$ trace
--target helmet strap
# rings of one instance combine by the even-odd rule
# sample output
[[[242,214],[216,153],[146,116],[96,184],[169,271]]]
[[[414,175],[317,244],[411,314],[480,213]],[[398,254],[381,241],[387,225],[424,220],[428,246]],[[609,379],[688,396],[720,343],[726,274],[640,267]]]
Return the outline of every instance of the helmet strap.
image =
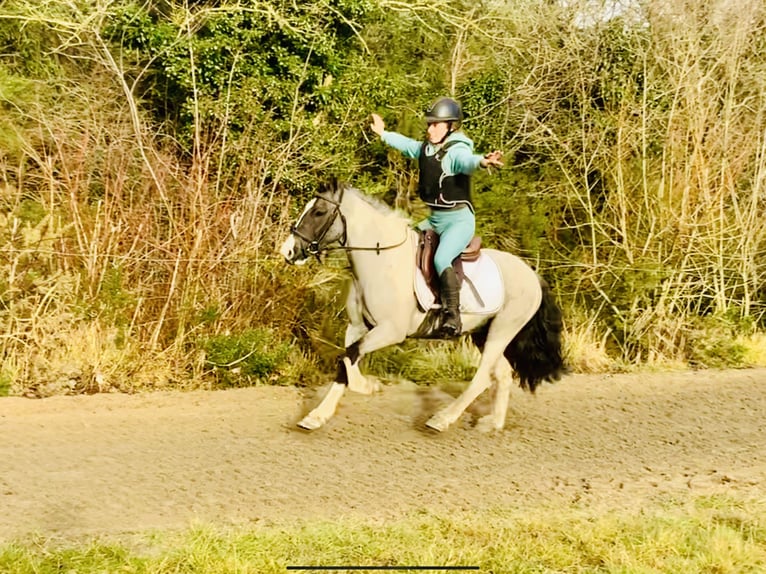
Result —
[[[455,131],[453,128],[453,122],[449,121],[451,122],[447,122],[448,126],[448,130],[444,136],[436,145],[440,145],[443,144],[446,139]]]

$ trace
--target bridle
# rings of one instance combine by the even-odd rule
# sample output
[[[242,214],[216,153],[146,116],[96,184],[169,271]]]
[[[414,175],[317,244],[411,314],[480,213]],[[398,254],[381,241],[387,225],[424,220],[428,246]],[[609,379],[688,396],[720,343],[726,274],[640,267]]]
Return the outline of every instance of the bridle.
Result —
[[[316,194],[315,199],[321,199],[333,205],[333,213],[327,219],[313,239],[306,236],[298,230],[298,226],[302,220],[302,218],[297,221],[290,229],[291,233],[304,241],[308,244],[307,251],[318,258],[321,252],[329,250],[327,247],[323,248],[320,245],[337,218],[340,216],[343,226],[343,232],[339,240],[341,246],[345,246],[347,239],[347,226],[345,217],[340,210],[340,206],[343,195],[343,189],[341,189],[341,195],[339,201],[335,201],[329,198]]]
[[[374,247],[370,246],[352,246],[346,245],[347,239],[347,222],[345,216],[340,209],[345,188],[341,186],[339,199],[336,201],[330,198],[317,194],[315,198],[321,199],[333,205],[333,213],[327,219],[319,230],[314,238],[309,238],[298,230],[299,220],[290,229],[291,233],[304,241],[308,244],[307,251],[318,259],[321,253],[336,250],[349,251],[375,251],[378,255],[382,251],[396,248],[406,243],[409,237],[409,233],[405,231],[405,237],[399,243],[383,246],[378,243]],[[337,241],[341,244],[335,247],[321,246],[321,244],[330,229],[339,216],[343,227],[342,235]]]

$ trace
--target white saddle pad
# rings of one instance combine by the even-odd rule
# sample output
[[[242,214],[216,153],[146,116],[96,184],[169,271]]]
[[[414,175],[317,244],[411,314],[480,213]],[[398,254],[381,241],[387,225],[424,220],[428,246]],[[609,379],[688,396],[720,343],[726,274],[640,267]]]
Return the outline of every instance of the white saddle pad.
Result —
[[[504,289],[504,282],[496,263],[489,255],[481,254],[476,261],[462,261],[464,273],[476,289],[476,294],[468,281],[463,281],[460,293],[460,313],[475,314],[493,314],[497,312],[503,303]],[[440,304],[436,303],[434,294],[430,290],[420,269],[418,268],[415,275],[415,292],[421,308],[425,310],[440,308]]]

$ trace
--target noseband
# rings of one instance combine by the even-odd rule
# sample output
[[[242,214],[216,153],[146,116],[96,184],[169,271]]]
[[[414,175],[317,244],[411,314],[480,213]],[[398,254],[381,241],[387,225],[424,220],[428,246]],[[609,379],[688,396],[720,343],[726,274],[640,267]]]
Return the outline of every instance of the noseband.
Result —
[[[345,188],[341,186],[340,193],[340,197],[338,201],[317,194],[315,198],[321,199],[328,202],[334,206],[332,214],[321,227],[315,238],[310,238],[298,231],[298,226],[300,220],[290,228],[291,233],[304,241],[308,244],[307,251],[318,259],[320,254],[324,252],[336,250],[351,251],[374,251],[379,254],[380,251],[393,249],[402,245],[407,241],[409,234],[407,228],[405,231],[405,236],[403,240],[396,244],[381,246],[378,242],[375,247],[359,247],[346,245],[347,239],[347,222],[345,216],[340,209]],[[339,240],[340,246],[336,247],[322,247],[321,244],[329,230],[339,216],[343,226],[343,232]]]

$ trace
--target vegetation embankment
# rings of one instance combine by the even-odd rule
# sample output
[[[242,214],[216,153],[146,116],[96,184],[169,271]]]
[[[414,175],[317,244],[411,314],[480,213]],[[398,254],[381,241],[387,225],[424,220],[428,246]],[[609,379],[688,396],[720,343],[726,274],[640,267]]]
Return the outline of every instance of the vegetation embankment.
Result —
[[[381,112],[388,125],[415,137],[422,133],[421,111],[435,96],[450,92],[464,103],[467,127],[479,150],[504,149],[508,166],[498,173],[477,175],[474,190],[484,244],[521,253],[552,283],[565,312],[569,361],[577,371],[623,369],[641,366],[740,366],[763,362],[762,276],[764,220],[760,215],[766,181],[766,7],[757,0],[677,3],[661,0],[643,3],[640,12],[586,22],[576,4],[531,0],[487,3],[375,0],[334,2],[66,2],[7,0],[0,8],[0,318],[3,332],[0,393],[44,396],[57,393],[241,385],[263,382],[312,383],[329,371],[341,344],[342,260],[333,260],[322,270],[284,268],[275,251],[300,206],[320,180],[333,173],[419,217],[421,208],[413,198],[415,168],[370,137],[369,112]],[[463,345],[455,352],[433,343],[424,362],[415,362],[407,346],[370,358],[369,369],[435,381],[433,362],[447,357],[468,369],[475,358]]]

